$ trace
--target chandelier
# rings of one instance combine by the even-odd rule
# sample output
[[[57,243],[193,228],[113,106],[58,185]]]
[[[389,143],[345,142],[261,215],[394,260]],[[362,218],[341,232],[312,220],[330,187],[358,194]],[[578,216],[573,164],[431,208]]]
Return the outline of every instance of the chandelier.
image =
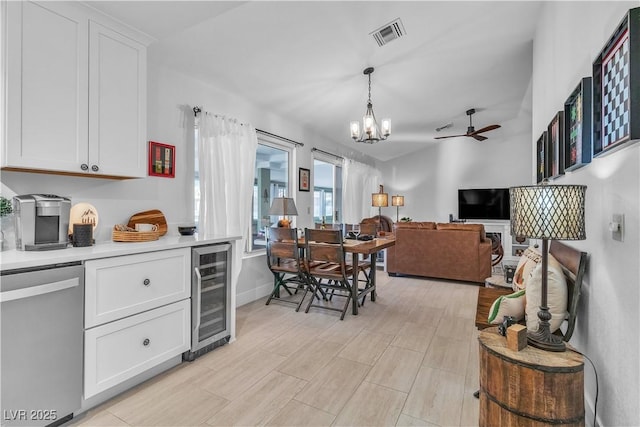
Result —
[[[351,133],[351,137],[357,142],[369,143],[370,144],[387,139],[391,132],[391,119],[382,119],[380,128],[378,124],[373,111],[371,97],[371,75],[374,71],[374,67],[368,67],[362,73],[368,76],[368,94],[367,109],[365,115],[363,116],[362,129],[360,129],[360,123],[357,121],[352,121],[350,125]]]

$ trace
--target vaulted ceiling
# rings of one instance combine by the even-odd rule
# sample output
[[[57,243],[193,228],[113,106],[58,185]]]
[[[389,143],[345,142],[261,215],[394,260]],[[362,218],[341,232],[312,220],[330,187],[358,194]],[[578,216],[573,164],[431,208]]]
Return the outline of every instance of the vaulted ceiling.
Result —
[[[532,42],[541,2],[509,1],[351,1],[230,1],[90,1],[90,5],[152,36],[157,40],[149,48],[150,59],[243,97],[306,127],[335,143],[353,147],[348,125],[351,120],[360,120],[365,111],[367,96],[367,79],[362,73],[367,66],[376,67],[372,77],[372,100],[376,116],[392,118],[392,134],[387,141],[372,145],[358,145],[357,149],[379,160],[388,160],[440,142],[433,137],[467,132],[468,119],[464,111],[473,107],[478,111],[473,118],[476,129],[495,123],[504,125],[529,108],[532,67]],[[402,21],[406,34],[380,47],[370,33],[397,18]],[[505,131],[504,126],[485,135],[491,137]],[[434,129],[453,122],[451,127],[440,132]]]

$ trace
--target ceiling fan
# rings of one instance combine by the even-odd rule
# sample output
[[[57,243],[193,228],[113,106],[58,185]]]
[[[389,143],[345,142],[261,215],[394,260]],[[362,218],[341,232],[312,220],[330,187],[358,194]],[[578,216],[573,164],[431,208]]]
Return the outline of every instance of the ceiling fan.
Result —
[[[458,137],[464,136],[471,137],[479,141],[487,140],[487,137],[478,134],[482,133],[500,128],[501,126],[496,124],[490,125],[477,130],[476,131],[472,123],[472,115],[477,111],[473,108],[466,111],[466,113],[469,117],[469,126],[466,134],[457,135],[453,135],[438,137],[433,138],[436,139],[440,139]]]

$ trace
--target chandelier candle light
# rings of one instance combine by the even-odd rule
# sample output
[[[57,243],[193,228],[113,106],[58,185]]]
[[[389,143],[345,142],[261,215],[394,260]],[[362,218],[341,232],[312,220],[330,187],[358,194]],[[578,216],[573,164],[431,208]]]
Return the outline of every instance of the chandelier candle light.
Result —
[[[277,224],[279,228],[280,227],[290,228],[290,221],[288,215],[297,216],[298,214],[293,198],[281,197],[275,197],[272,202],[272,204],[269,211],[269,215],[275,215],[284,216],[284,218],[279,220]]]
[[[399,208],[400,206],[404,206],[404,196],[396,195],[392,197],[392,206],[396,206],[397,210],[397,215],[396,222],[399,222]]]
[[[387,139],[391,132],[391,119],[382,119],[380,128],[376,120],[373,110],[371,98],[371,75],[374,71],[374,67],[368,67],[362,72],[368,76],[368,94],[367,109],[365,114],[363,117],[362,129],[360,129],[360,123],[357,121],[352,121],[350,125],[351,133],[351,137],[357,142],[370,143],[370,144]]]
[[[515,187],[510,188],[511,223],[511,231],[512,235],[542,240],[542,264],[541,301],[540,310],[537,315],[540,320],[538,331],[528,331],[528,342],[533,346],[544,350],[562,352],[566,348],[562,338],[551,333],[549,320],[552,316],[547,305],[548,267],[548,240],[586,240],[585,221],[585,200],[586,186],[580,185],[548,185],[544,180],[542,185]]]

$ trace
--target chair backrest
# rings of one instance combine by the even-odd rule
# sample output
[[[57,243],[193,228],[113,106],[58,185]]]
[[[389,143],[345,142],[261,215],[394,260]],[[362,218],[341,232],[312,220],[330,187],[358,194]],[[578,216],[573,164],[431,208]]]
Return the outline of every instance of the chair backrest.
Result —
[[[305,228],[305,233],[306,257],[307,262],[311,263],[320,261],[321,262],[339,263],[344,266],[345,262],[345,256],[343,244],[343,235],[342,230],[322,230]]]
[[[377,224],[373,223],[361,223],[360,226],[360,233],[361,235],[365,235],[376,236],[377,232]]]
[[[338,223],[334,224],[328,223],[326,223],[324,227],[324,229],[333,230],[341,230],[343,227],[343,225]],[[314,223],[315,229],[323,229],[321,223]]]
[[[577,250],[553,239],[550,243],[549,253],[555,257],[562,266],[564,274],[566,278],[568,290],[568,299],[567,310],[569,314],[567,321],[567,327],[566,331],[563,335],[563,340],[567,342],[569,341],[574,331],[578,305],[583,278],[586,271],[586,266],[588,254]]]
[[[294,228],[282,227],[273,227],[268,230],[267,245],[267,262],[270,269],[274,266],[279,264],[283,261],[290,260],[295,260],[297,265],[299,265],[300,259],[300,255],[297,234],[297,230]]]
[[[361,220],[361,224],[364,223],[371,223],[375,224],[379,227],[381,227],[381,231],[389,232],[393,232],[393,224],[394,224],[392,219],[384,215],[380,216],[376,215],[376,216],[369,218],[365,218]]]

